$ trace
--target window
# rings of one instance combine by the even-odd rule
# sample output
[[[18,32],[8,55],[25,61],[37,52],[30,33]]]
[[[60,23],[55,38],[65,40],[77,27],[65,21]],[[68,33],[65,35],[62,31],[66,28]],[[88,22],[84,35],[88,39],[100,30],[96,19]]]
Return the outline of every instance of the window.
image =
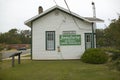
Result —
[[[86,35],[86,42],[91,42],[91,35]]]
[[[55,31],[46,31],[46,50],[55,50]]]

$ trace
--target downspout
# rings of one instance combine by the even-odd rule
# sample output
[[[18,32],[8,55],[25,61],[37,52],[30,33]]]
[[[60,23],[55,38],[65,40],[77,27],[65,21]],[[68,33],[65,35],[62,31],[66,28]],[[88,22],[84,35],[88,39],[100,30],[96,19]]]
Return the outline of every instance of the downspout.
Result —
[[[92,48],[95,48],[94,43],[94,23],[92,23]]]
[[[32,48],[32,44],[33,32],[33,22],[31,22],[31,61],[33,56]]]

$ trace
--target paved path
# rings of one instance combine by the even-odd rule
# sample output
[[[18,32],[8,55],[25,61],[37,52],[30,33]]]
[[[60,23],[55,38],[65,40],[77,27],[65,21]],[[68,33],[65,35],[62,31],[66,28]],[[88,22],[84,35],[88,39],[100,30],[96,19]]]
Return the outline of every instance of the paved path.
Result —
[[[30,57],[26,57],[27,55],[31,55],[29,53],[27,54],[23,54],[21,55],[21,59],[32,59]],[[12,58],[11,57],[9,58],[1,59],[4,60],[11,60]],[[15,59],[18,59],[17,55],[16,57],[15,55]]]
[[[17,52],[22,52],[22,56],[24,54],[28,54],[29,53],[30,55],[30,49],[26,49],[28,50],[16,51],[18,50],[7,51],[3,51],[2,55],[2,59],[9,58],[9,56]]]

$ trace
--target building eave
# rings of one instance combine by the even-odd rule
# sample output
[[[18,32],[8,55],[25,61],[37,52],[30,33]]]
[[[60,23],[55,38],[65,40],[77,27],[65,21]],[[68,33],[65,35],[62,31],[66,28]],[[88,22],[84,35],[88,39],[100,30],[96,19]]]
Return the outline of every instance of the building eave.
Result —
[[[84,18],[93,22],[103,22],[105,21],[99,18],[88,17],[84,17]]]

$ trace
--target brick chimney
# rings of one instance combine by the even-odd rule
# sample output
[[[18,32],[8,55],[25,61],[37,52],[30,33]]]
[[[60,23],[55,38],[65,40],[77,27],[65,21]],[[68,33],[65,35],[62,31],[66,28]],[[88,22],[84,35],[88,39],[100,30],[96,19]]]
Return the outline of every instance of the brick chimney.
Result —
[[[42,13],[43,11],[43,10],[42,6],[39,6],[38,10],[38,14]]]

